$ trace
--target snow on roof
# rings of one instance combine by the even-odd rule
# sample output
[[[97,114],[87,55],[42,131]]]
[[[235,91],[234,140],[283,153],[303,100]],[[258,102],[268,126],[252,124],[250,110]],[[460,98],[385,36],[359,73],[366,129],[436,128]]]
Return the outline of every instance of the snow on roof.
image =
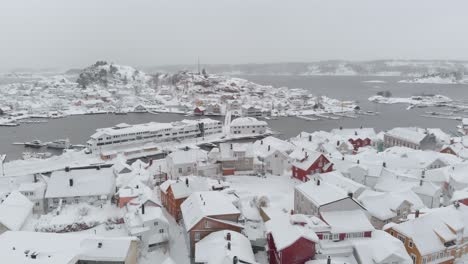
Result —
[[[344,177],[342,173],[338,171],[331,171],[333,172],[323,173],[318,175],[319,178],[323,181],[334,185],[346,191],[346,192],[350,192],[354,194],[359,193],[367,188],[366,186],[356,182],[348,178]]]
[[[346,128],[342,129],[335,129],[331,130],[331,134],[339,135],[340,136],[345,137],[348,139],[364,139],[368,138],[372,140],[376,138],[376,134],[374,128]]]
[[[332,184],[325,182],[320,182],[319,186],[317,181],[312,180],[295,186],[296,191],[297,190],[307,197],[313,203],[318,206],[322,206],[329,203],[348,198],[348,193],[344,190]]]
[[[371,215],[381,220],[386,220],[397,216],[396,212],[401,205],[405,202],[409,203],[412,209],[415,210],[421,209],[425,207],[423,203],[419,197],[413,191],[409,190],[408,191],[394,192],[386,192],[384,193],[372,191],[365,191],[360,195],[358,199],[363,205]]]
[[[118,124],[117,126],[97,129],[95,133],[90,137],[96,139],[103,135],[109,135],[109,136],[125,134],[131,134],[141,132],[153,132],[162,130],[166,129],[177,128],[182,128],[186,126],[191,126],[196,125],[200,123],[209,124],[220,123],[220,121],[207,118],[202,119],[194,120],[186,120],[178,121],[170,123],[164,123],[152,122],[140,124],[131,125],[125,124]]]
[[[464,125],[468,125],[468,118],[463,118],[462,121],[463,126]]]
[[[298,160],[296,160],[291,164],[295,167],[304,170],[304,171],[309,169],[312,165],[314,163],[322,156],[323,156],[323,153],[316,151],[309,151],[305,149],[303,152],[300,148],[299,150],[302,154],[302,158]],[[299,157],[298,150],[297,148],[290,156],[297,157]]]
[[[305,238],[306,239],[314,242],[318,242],[319,240],[316,234],[312,228],[315,224],[309,221],[307,216],[301,215],[278,214],[276,217],[271,219],[265,223],[267,233],[271,233],[277,250],[280,251],[290,246],[295,242],[301,238]]]
[[[218,264],[229,264],[233,263],[233,258],[237,257],[239,261],[244,261],[248,263],[256,263],[252,247],[248,238],[238,232],[225,230],[213,232],[195,244],[195,263]],[[230,235],[230,241],[226,240],[229,233]],[[230,249],[228,249],[228,243],[230,243]]]
[[[12,191],[8,196],[0,205],[0,223],[10,230],[16,231],[20,230],[23,225],[29,216],[32,212],[33,204],[30,200],[23,195],[17,191]]]
[[[88,196],[108,195],[113,193],[114,191],[115,178],[111,169],[102,169],[69,170],[69,172],[63,171],[56,171],[51,174],[46,193],[45,198],[54,198]],[[70,180],[73,180],[72,186],[70,186]]]
[[[133,236],[139,235],[139,231],[143,229],[147,223],[152,224],[155,220],[159,220],[159,222],[163,223],[168,224],[168,221],[163,212],[161,207],[155,206],[145,206],[145,210],[144,215],[141,207],[137,210],[126,213],[124,218],[127,228]]]
[[[239,117],[233,120],[232,120],[230,125],[232,126],[236,126],[253,125],[260,125],[267,126],[267,122],[258,120],[256,118],[250,117]]]
[[[436,209],[424,214],[419,217],[396,225],[392,227],[395,230],[412,239],[413,243],[415,244],[422,255],[425,255],[438,252],[446,249],[443,240],[447,242],[456,240],[456,236],[453,232],[463,231],[465,237],[468,233],[468,207],[460,203],[458,209],[453,205]]]
[[[183,164],[196,163],[200,161],[205,161],[208,159],[206,151],[199,149],[190,149],[188,150],[181,150],[175,151],[171,153],[167,156],[167,159],[171,159],[173,164]]]
[[[125,261],[132,247],[132,242],[136,239],[130,237],[112,238],[108,238],[79,234],[68,234],[48,233],[34,232],[12,231],[8,231],[0,235],[0,255],[5,263],[14,264],[54,264],[75,263],[79,260],[111,261]],[[31,258],[32,253],[37,254],[35,259]],[[102,247],[98,248],[98,243],[102,243]],[[24,253],[28,250],[28,256]]]
[[[386,132],[386,135],[396,138],[400,139],[416,144],[420,144],[420,143],[427,135],[419,130],[419,129],[412,127],[398,127],[390,130]]]
[[[390,263],[411,264],[413,263],[401,241],[386,232],[379,230],[375,230],[372,235],[372,239],[359,239],[350,241],[354,247],[354,251],[357,255],[361,263]]]
[[[355,210],[343,211],[342,210],[338,211],[320,212],[323,219],[331,228],[331,233],[345,233],[362,232],[373,231],[374,229],[368,218],[365,213],[361,210]]]
[[[254,157],[253,156],[253,144],[249,143],[221,143],[220,146],[220,156],[221,160],[234,160],[240,158],[236,156],[236,152],[241,152],[245,154],[241,157],[250,158]]]
[[[284,154],[285,155],[287,155],[293,151],[294,147],[295,146],[286,141],[270,136],[263,139],[259,140],[258,140],[253,144],[254,150],[256,154],[257,155],[261,157],[266,157],[276,151],[278,151]]]
[[[182,216],[183,216],[185,226],[187,231],[190,231],[202,218],[207,217],[214,217],[224,215],[240,214],[240,212],[224,194],[216,191],[207,191],[205,192],[195,192],[190,195],[181,205]]]
[[[174,198],[178,199],[187,197],[194,192],[199,191],[206,191],[210,190],[210,184],[207,178],[196,176],[188,176],[184,177],[181,177],[177,180],[168,180],[159,186],[165,194],[170,186],[171,187]],[[188,187],[187,184],[187,180],[188,182]]]

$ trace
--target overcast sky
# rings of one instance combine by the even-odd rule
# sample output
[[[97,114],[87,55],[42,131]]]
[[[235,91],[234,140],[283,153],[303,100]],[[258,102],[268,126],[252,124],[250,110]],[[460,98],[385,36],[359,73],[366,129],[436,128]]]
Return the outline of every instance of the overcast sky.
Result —
[[[441,0],[319,0],[243,0],[169,0],[163,1],[152,0],[0,0],[0,68],[31,67],[82,67],[101,59],[129,65],[144,66],[167,64],[195,64],[198,55],[203,63],[253,63],[299,61],[311,61],[333,59],[362,60],[385,59],[468,59],[468,1],[460,0],[445,1]]]

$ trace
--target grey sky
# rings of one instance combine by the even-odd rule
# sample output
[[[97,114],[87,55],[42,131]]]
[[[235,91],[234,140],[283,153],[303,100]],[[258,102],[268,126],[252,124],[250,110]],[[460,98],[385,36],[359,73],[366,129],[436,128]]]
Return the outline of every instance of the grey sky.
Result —
[[[0,68],[27,67],[82,67],[100,59],[131,65],[194,64],[198,55],[204,63],[251,63],[295,61],[310,61],[332,59],[362,60],[392,58],[399,59],[468,59],[468,35],[466,31],[468,24],[468,1],[458,0],[447,1],[439,0],[341,0],[282,0],[237,0],[179,0],[75,0],[2,0],[0,4]]]

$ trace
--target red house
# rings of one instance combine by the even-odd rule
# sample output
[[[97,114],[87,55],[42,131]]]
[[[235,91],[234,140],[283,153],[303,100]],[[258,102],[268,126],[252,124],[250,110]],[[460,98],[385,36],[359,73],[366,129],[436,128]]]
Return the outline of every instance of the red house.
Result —
[[[341,127],[338,129],[334,129],[330,132],[333,134],[342,137],[342,138],[347,140],[353,145],[354,149],[354,150],[358,150],[361,146],[362,147],[368,146],[372,144],[372,139],[375,139],[377,136],[374,129],[372,128],[362,128],[344,129]]]
[[[194,115],[204,115],[205,113],[205,108],[200,106],[198,108],[197,106],[194,110]]]
[[[301,218],[297,218],[293,215],[284,214],[284,215],[276,217],[266,222],[268,255],[270,264],[303,264],[315,257],[316,249],[316,243],[320,240],[315,233],[308,225],[307,221],[302,221]]]
[[[331,172],[333,169],[333,164],[320,152],[303,150],[299,151],[296,150],[289,156],[294,158],[296,160],[292,164],[292,177],[298,179],[302,181],[307,181],[307,175],[316,173],[320,173]]]

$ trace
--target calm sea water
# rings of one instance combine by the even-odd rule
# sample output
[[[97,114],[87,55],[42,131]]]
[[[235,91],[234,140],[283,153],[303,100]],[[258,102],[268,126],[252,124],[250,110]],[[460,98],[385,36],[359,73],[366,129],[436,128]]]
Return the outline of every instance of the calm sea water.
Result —
[[[379,111],[381,114],[377,116],[361,116],[357,119],[323,120],[309,122],[293,117],[287,117],[276,120],[268,120],[269,125],[272,129],[281,133],[280,137],[287,138],[294,136],[303,131],[329,130],[340,126],[347,127],[374,127],[378,130],[384,130],[398,126],[440,127],[449,133],[455,131],[458,121],[443,119],[426,118],[419,116],[428,111],[441,111],[437,108],[418,108],[408,111],[404,105],[382,105],[369,102],[367,98],[383,90],[390,90],[395,97],[405,97],[424,93],[429,94],[442,94],[458,100],[468,100],[468,85],[407,84],[397,83],[401,78],[391,77],[371,77],[315,76],[311,77],[305,76],[238,76],[262,84],[270,84],[277,87],[282,86],[293,88],[304,88],[309,90],[314,94],[324,95],[334,98],[358,101],[363,110]],[[73,116],[61,119],[50,120],[46,123],[36,124],[22,124],[17,127],[0,127],[0,154],[7,153],[10,160],[20,158],[23,151],[45,152],[45,148],[38,150],[29,149],[11,143],[15,142],[23,142],[38,139],[45,141],[50,141],[62,138],[68,138],[74,144],[84,144],[90,135],[94,133],[96,128],[112,126],[123,122],[131,124],[143,123],[152,121],[163,122],[175,121],[195,117],[187,117],[176,114],[135,114],[124,115],[93,115]],[[364,80],[385,80],[387,83],[363,83]]]

